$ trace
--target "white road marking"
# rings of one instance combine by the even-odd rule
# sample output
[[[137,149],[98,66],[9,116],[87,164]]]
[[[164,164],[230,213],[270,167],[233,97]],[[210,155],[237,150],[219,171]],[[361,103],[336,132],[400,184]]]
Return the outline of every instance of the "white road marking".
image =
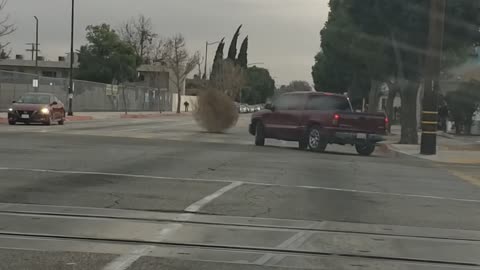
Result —
[[[132,250],[128,253],[120,256],[115,259],[103,268],[103,270],[125,270],[129,268],[132,264],[142,257],[146,256],[152,252],[156,247],[148,245],[138,247]],[[196,212],[215,199],[219,197],[225,193],[241,185],[243,183],[238,181],[230,184],[207,196],[187,207],[184,211],[191,212]],[[170,235],[176,233],[184,225],[177,223],[169,224],[159,232],[155,235],[154,239],[159,242],[167,240]],[[183,221],[187,221],[193,216],[190,214],[179,214],[177,218]]]
[[[434,196],[415,194],[401,193],[383,192],[351,189],[335,188],[320,186],[298,186],[292,185],[272,184],[259,182],[217,179],[187,178],[174,177],[156,176],[146,175],[126,174],[102,172],[77,171],[63,170],[39,169],[17,168],[0,167],[0,170],[7,171],[43,172],[46,173],[69,174],[99,175],[106,176],[113,176],[143,179],[156,179],[163,180],[186,181],[208,182],[229,183],[240,182],[247,185],[252,185],[272,187],[291,188],[315,190],[320,190],[344,192],[387,196],[428,199],[453,201],[475,203],[480,203],[480,199],[466,199],[450,197]]]
[[[140,246],[134,249],[133,249],[127,254],[118,257],[112,261],[102,269],[106,270],[124,270],[131,266],[133,263],[142,257],[147,255],[152,252],[155,247],[153,246]]]
[[[234,182],[210,195],[205,197],[202,199],[194,203],[186,208],[185,211],[190,212],[197,212],[206,205],[215,199],[219,197],[225,193],[243,184],[243,182],[237,181],[238,182]]]
[[[313,234],[313,232],[300,231],[277,246],[276,248],[281,249],[294,249],[298,248],[306,242]],[[271,261],[270,265],[274,265],[282,260],[286,255],[282,255],[267,253],[262,256],[253,263],[259,265],[264,265]],[[307,226],[307,228],[311,228],[315,226],[313,222],[310,226]]]

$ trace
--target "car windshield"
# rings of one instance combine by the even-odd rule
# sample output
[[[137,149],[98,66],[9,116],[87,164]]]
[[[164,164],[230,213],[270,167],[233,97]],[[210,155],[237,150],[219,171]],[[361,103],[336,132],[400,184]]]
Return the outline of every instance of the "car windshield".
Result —
[[[50,96],[46,95],[24,95],[26,96],[22,96],[17,102],[17,103],[34,104],[49,104],[50,102]]]
[[[0,0],[0,270],[288,270],[480,270],[480,0]]]

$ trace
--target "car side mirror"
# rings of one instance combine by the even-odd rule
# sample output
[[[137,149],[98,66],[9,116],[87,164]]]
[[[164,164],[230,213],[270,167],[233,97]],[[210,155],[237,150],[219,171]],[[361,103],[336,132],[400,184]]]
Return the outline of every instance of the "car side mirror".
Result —
[[[12,104],[16,103],[15,99],[13,102],[12,100]]]
[[[52,105],[58,105],[58,102],[55,101],[50,104]]]

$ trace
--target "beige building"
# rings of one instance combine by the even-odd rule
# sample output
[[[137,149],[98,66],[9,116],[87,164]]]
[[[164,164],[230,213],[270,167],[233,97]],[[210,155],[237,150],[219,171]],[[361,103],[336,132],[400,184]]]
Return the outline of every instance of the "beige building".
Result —
[[[58,78],[68,78],[70,70],[70,58],[66,57],[60,56],[57,61],[53,61],[45,60],[39,56],[38,65],[38,69],[34,60],[25,60],[22,55],[16,55],[16,59],[8,59],[0,60],[0,70],[16,72],[34,74],[45,77]],[[75,53],[74,66],[76,70],[79,66],[78,61],[78,57]]]

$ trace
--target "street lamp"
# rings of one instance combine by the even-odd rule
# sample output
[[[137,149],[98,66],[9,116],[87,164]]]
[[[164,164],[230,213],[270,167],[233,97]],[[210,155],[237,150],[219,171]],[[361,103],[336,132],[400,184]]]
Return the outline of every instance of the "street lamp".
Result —
[[[208,46],[217,44],[221,42],[221,41],[210,42],[206,41],[206,47],[205,60],[205,64],[204,75],[207,80],[207,71],[208,55]]]
[[[74,13],[75,4],[74,0],[72,0],[71,11],[71,37],[70,58],[70,67],[68,97],[68,114],[69,116],[73,116],[73,74],[74,54],[74,19],[75,11]]]
[[[38,54],[39,36],[39,20],[37,16],[34,16],[34,18],[36,22],[36,33],[35,50],[36,53],[35,58],[35,66],[37,74],[38,76]]]
[[[38,58],[39,34],[39,20],[37,16],[34,16],[34,18],[36,22],[36,33],[35,50],[36,54],[35,55],[35,71],[37,76],[36,80],[38,81],[36,82],[34,82],[34,87],[36,84],[36,88],[35,86],[33,91],[38,92],[38,85],[39,87],[38,78],[39,74],[38,65]]]

